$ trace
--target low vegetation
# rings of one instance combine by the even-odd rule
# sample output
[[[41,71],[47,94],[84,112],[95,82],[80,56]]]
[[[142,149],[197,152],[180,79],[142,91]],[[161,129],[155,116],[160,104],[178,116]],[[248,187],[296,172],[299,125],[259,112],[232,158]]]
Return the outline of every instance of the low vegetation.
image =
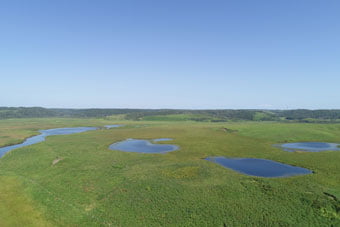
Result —
[[[158,226],[162,225],[177,226],[340,226],[340,165],[340,152],[297,153],[284,151],[271,145],[283,142],[314,141],[340,142],[340,124],[324,124],[264,122],[202,122],[192,121],[191,117],[201,117],[201,112],[193,115],[189,114],[175,116],[171,114],[161,119],[162,114],[146,116],[138,121],[112,121],[112,118],[57,118],[9,119],[0,121],[0,146],[20,141],[26,137],[36,134],[38,129],[81,126],[102,126],[108,124],[125,124],[123,128],[105,129],[70,135],[51,136],[44,142],[11,151],[0,159],[0,214],[1,226],[126,226]],[[208,156],[244,157],[263,158],[310,169],[314,174],[284,178],[263,178],[244,175],[204,160]],[[161,138],[171,138],[175,140],[163,142],[181,146],[179,150],[163,154],[143,154],[108,150],[108,145],[128,138],[148,139]]]

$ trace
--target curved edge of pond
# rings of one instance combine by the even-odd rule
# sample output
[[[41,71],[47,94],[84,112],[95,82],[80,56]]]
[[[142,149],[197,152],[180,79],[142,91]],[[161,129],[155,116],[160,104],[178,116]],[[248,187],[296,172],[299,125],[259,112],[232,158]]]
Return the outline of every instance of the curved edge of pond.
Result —
[[[301,167],[289,165],[284,163],[266,159],[252,158],[229,158],[221,156],[214,156],[205,158],[203,159],[217,164],[221,166],[245,175],[256,177],[273,178],[282,178],[289,177],[306,175],[314,173],[314,171]]]
[[[114,124],[110,125],[104,125],[105,130],[106,129],[109,129],[122,127],[126,126],[123,124]]]
[[[118,151],[127,152],[139,153],[148,154],[163,154],[174,151],[181,149],[178,145],[167,144],[151,143],[154,142],[168,141],[173,140],[169,138],[151,139],[150,140],[144,139],[136,139],[130,138],[125,140],[113,143],[114,144],[109,145],[109,149]]]
[[[272,146],[280,149],[287,152],[309,152],[307,153],[314,152],[336,151],[340,151],[340,145],[339,143],[319,142],[295,142],[293,143],[285,143],[273,144]]]
[[[0,157],[1,159],[4,155],[13,150],[19,148],[35,144],[45,141],[45,138],[49,136],[58,135],[67,135],[85,132],[87,131],[91,131],[98,130],[98,127],[69,127],[67,128],[55,128],[39,130],[38,131],[40,134],[27,137],[20,143],[9,145],[5,145],[7,146],[0,147]]]

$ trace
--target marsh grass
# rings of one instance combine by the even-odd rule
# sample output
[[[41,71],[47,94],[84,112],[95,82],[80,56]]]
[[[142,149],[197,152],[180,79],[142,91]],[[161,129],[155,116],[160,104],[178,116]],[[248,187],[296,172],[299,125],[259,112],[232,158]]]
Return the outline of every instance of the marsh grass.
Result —
[[[70,135],[50,136],[45,142],[11,151],[0,160],[0,178],[15,178],[17,183],[0,182],[0,195],[5,189],[6,185],[12,185],[12,194],[1,198],[6,201],[0,204],[0,210],[6,209],[7,204],[11,204],[13,213],[20,212],[21,208],[27,206],[31,207],[24,217],[39,214],[42,223],[51,223],[57,226],[157,226],[161,225],[178,226],[293,226],[335,226],[339,224],[339,202],[336,198],[340,198],[340,152],[300,153],[285,152],[271,145],[285,141],[297,141],[320,140],[334,143],[340,136],[340,125],[263,123],[246,122],[238,123],[213,123],[154,121],[140,122],[111,122],[121,123],[127,126],[110,130],[99,130]],[[208,156],[247,157],[268,159],[313,170],[314,174],[294,177],[269,179],[247,176],[204,160]],[[10,121],[0,121],[0,135],[10,135],[11,139],[21,140],[30,133],[35,133],[30,128],[46,129],[51,127],[96,126],[107,124],[109,120],[101,119],[39,119],[29,120],[22,119]],[[108,145],[128,138],[144,139],[167,138],[175,139],[166,143],[178,145],[181,149],[165,154],[143,154],[108,150]],[[0,212],[0,219],[14,221],[15,216]],[[22,197],[29,198],[11,203],[13,197]],[[222,128],[236,130],[232,133],[226,133]],[[5,145],[10,138],[5,137],[0,143]],[[62,159],[56,165],[51,164],[55,159]]]

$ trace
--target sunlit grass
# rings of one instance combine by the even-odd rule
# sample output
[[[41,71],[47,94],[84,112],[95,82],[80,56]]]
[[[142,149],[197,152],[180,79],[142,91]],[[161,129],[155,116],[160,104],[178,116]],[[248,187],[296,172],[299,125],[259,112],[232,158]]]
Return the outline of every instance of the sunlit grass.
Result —
[[[340,142],[340,124],[294,124],[245,122],[241,123],[215,123],[147,121],[143,122],[124,121],[120,122],[106,119],[21,119],[9,121],[0,121],[0,133],[19,140],[35,132],[29,128],[41,129],[55,127],[88,126],[101,126],[112,123],[124,123],[126,127],[111,129],[104,129],[77,134],[48,137],[45,142],[14,150],[0,159],[0,174],[2,178],[13,179],[18,183],[6,183],[12,180],[0,181],[0,195],[7,191],[6,185],[12,185],[11,193],[4,197],[10,200],[14,197],[24,197],[29,199],[16,201],[12,213],[19,212],[22,206],[29,206],[28,212],[37,213],[41,220],[60,226],[91,226],[95,225],[114,226],[157,226],[161,225],[184,226],[255,226],[291,225],[304,226],[335,226],[339,223],[340,173],[340,152],[301,153],[285,152],[271,145],[285,141],[315,141]],[[202,159],[208,156],[247,157],[264,158],[310,169],[316,173],[310,175],[282,178],[267,179],[243,175]],[[179,145],[180,149],[166,154],[143,154],[108,150],[108,145],[128,138],[144,139],[169,138],[175,139],[163,143]],[[23,222],[6,212],[0,212],[0,220]],[[9,143],[6,138],[0,140],[0,144]],[[6,209],[5,203],[0,203],[0,210]],[[224,128],[233,129],[229,133]]]

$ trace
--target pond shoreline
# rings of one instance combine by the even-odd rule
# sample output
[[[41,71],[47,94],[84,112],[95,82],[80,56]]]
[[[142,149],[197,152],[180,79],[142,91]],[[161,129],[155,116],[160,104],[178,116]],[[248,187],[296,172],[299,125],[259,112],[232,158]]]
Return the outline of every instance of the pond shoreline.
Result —
[[[100,128],[96,127],[70,127],[68,128],[53,128],[49,129],[39,130],[40,134],[37,134],[23,139],[23,142],[10,145],[5,145],[7,146],[0,147],[0,158],[1,158],[8,153],[13,150],[19,148],[31,145],[45,141],[46,137],[56,135],[67,135],[84,132],[89,131],[97,130]]]

